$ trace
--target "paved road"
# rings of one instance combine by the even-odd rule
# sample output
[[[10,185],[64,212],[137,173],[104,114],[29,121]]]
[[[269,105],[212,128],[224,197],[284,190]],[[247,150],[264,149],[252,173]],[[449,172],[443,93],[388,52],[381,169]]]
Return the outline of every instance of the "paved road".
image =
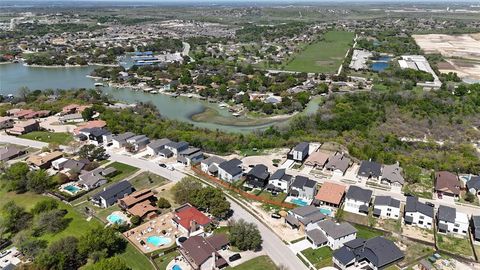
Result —
[[[231,200],[230,199],[231,207],[234,212],[233,217],[235,219],[243,219],[257,225],[263,238],[263,248],[266,254],[276,263],[285,267],[290,270],[298,270],[307,269],[303,263],[299,260],[282,240],[270,230],[261,222],[237,203]],[[173,171],[160,167],[156,163],[138,158],[118,154],[108,151],[110,155],[110,160],[125,163],[156,174],[176,182],[186,176],[185,174],[177,170]],[[6,135],[0,135],[0,142],[4,142],[26,146],[30,147],[41,148],[48,145],[48,144],[32,140],[24,139]]]

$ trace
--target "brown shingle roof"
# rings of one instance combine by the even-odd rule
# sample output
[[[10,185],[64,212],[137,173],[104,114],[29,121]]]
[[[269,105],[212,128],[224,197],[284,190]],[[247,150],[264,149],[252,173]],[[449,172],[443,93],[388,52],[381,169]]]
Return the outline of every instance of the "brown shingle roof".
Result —
[[[315,166],[324,166],[328,160],[330,154],[322,152],[316,151],[318,152],[314,152],[306,159],[305,163],[306,165]]]
[[[459,195],[460,193],[460,182],[455,174],[452,173],[447,171],[440,171],[435,173],[435,190],[438,191]]]

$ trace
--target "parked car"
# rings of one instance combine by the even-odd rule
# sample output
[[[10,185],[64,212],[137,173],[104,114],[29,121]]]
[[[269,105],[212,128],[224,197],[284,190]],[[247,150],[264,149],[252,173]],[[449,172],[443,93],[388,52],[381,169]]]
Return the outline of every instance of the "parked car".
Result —
[[[271,216],[271,217],[275,219],[279,219],[282,217],[280,215],[276,213],[272,213]]]
[[[2,258],[6,256],[11,253],[11,250],[7,250],[7,251],[0,252],[0,258]]]
[[[237,260],[241,258],[241,255],[238,253],[235,254],[229,257],[229,261],[232,262]]]
[[[165,164],[161,163],[158,165],[163,168],[166,168],[167,166]]]

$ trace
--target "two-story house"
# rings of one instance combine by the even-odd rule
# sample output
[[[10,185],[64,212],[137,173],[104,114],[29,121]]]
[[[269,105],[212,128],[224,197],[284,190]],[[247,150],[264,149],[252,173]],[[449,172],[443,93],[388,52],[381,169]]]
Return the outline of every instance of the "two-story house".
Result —
[[[418,197],[411,196],[407,196],[404,217],[405,224],[417,226],[423,228],[430,229],[433,227],[434,211],[434,206],[419,202]]]
[[[235,158],[230,160],[220,163],[218,167],[218,177],[222,180],[229,182],[234,182],[240,179],[243,173],[242,164],[242,163],[239,159]]]
[[[374,202],[374,206],[373,215],[376,217],[384,218],[389,219],[398,219],[400,216],[400,201],[396,199],[394,199],[390,196],[376,196]]]
[[[293,179],[292,175],[287,174],[285,169],[279,169],[276,171],[270,177],[269,183],[267,186],[267,190],[271,191],[272,192],[279,192],[288,193],[291,184],[293,180]]]
[[[360,187],[351,185],[348,190],[345,198],[344,209],[345,211],[358,214],[368,215],[369,207],[373,191],[361,188]]]
[[[324,220],[318,222],[311,226],[306,232],[306,239],[312,244],[312,248],[316,249],[324,246],[328,246],[333,250],[335,250],[342,247],[344,243],[348,242],[356,238],[357,229],[350,224],[345,222],[337,223],[331,220]]]
[[[440,205],[437,212],[437,226],[438,232],[448,234],[456,234],[464,236],[468,234],[467,233],[469,228],[469,220],[468,216],[464,213],[458,212],[456,208]]]
[[[264,188],[268,183],[268,179],[270,175],[266,166],[262,164],[256,164],[246,175],[246,180],[244,185],[251,188]]]
[[[310,201],[313,200],[317,190],[317,185],[316,181],[312,180],[307,177],[297,175],[292,183],[290,187],[289,195],[291,196],[300,198],[305,199]]]
[[[378,182],[379,181],[382,174],[382,165],[379,163],[372,161],[362,161],[358,171],[357,173],[357,177],[359,181],[374,181]]]
[[[200,166],[201,170],[204,172],[214,176],[218,175],[218,170],[219,164],[220,164],[226,161],[226,160],[217,156],[211,156],[207,158],[202,160]]]
[[[289,156],[292,160],[296,161],[301,162],[308,156],[309,152],[309,143],[307,142],[302,142],[298,144],[290,151]]]

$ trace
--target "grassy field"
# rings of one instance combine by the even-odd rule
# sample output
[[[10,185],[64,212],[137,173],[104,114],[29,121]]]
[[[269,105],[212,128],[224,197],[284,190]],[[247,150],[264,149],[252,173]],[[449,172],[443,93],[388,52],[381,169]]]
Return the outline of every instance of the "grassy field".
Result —
[[[372,228],[355,224],[354,227],[358,230],[357,233],[357,238],[361,238],[368,239],[373,238],[377,236],[382,236],[384,235],[382,232]]]
[[[48,143],[53,143],[61,145],[66,145],[73,140],[73,138],[71,134],[67,133],[63,133],[61,132],[57,133],[42,131],[35,131],[19,136],[22,138],[33,140],[35,140]]]
[[[158,175],[148,172],[143,172],[131,179],[130,180],[129,182],[134,186],[136,190],[141,190],[147,188],[154,188],[165,184],[169,182],[168,179],[162,177]]]
[[[159,257],[155,258],[154,261],[158,268],[159,269],[166,269],[166,268],[170,261],[174,259],[175,257],[180,255],[181,254],[177,251],[175,251],[170,253],[169,253]]]
[[[462,256],[469,257],[473,257],[473,251],[470,244],[469,240],[466,238],[458,238],[454,236],[442,235],[437,233],[437,245],[440,250],[443,250],[451,252]]]
[[[301,252],[317,269],[333,265],[332,264],[332,251],[327,247],[321,247],[323,248],[315,249],[309,248]]]
[[[343,62],[344,57],[348,49],[351,45],[354,35],[352,32],[340,31],[329,31],[324,36],[324,40],[308,45],[303,51],[293,56],[295,58],[285,66],[285,70],[301,72],[324,73],[336,73],[338,69]]]
[[[129,267],[132,269],[139,270],[151,270],[155,269],[148,259],[147,257],[142,254],[129,243],[124,253],[117,255],[119,257],[124,259]],[[166,264],[165,267],[159,269],[166,269]]]
[[[122,180],[138,171],[140,169],[139,168],[131,166],[130,165],[118,162],[114,162],[106,166],[106,168],[113,167],[117,170],[117,173],[112,177],[110,179],[111,182],[116,182]]]
[[[225,269],[236,270],[276,270],[278,269],[271,259],[267,256],[260,256],[245,262],[235,267],[228,267]]]

